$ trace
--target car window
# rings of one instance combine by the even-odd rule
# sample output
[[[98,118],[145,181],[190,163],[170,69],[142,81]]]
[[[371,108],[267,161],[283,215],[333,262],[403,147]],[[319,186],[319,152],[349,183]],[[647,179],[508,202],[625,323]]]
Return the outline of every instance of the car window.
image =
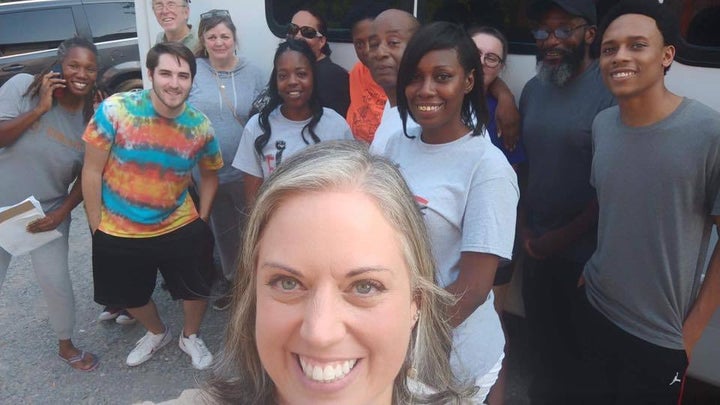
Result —
[[[70,8],[56,8],[43,10],[25,11],[0,14],[0,54],[6,56],[42,50],[55,49],[64,40],[76,35],[74,19]]]
[[[86,4],[84,8],[93,37],[95,43],[128,38],[133,38],[137,36],[135,18],[135,7],[134,2],[120,2],[116,3],[94,4]]]

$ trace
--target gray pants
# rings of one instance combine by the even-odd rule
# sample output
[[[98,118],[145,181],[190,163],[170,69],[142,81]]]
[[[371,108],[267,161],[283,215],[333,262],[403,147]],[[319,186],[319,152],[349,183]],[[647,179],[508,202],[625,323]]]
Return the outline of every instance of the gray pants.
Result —
[[[237,266],[240,248],[241,234],[245,220],[245,201],[242,180],[220,184],[217,190],[210,215],[210,224],[215,240],[215,246],[219,253],[223,276],[228,281],[233,281]]]
[[[57,230],[61,233],[61,237],[29,253],[38,282],[43,292],[47,305],[49,321],[59,340],[71,339],[75,323],[74,295],[69,273],[68,256],[68,240],[70,220],[69,218],[58,226]],[[2,287],[12,256],[0,247],[0,292]]]

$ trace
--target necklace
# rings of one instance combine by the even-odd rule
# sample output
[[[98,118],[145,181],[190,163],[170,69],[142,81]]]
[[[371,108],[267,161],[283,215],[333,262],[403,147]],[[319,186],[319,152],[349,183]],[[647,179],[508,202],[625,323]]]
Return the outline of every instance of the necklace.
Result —
[[[240,118],[235,110],[235,106],[234,103],[229,102],[229,99],[225,91],[225,84],[221,80],[219,76],[219,72],[217,70],[213,70],[213,76],[214,76],[222,99],[224,104],[226,104],[235,119],[240,125],[244,126],[245,122]],[[234,71],[229,74],[234,77]]]

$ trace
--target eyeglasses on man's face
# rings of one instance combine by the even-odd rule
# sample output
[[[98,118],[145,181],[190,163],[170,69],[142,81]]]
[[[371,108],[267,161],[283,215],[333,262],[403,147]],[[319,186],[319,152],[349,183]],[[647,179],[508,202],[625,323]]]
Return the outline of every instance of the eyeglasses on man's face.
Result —
[[[152,7],[155,12],[160,12],[164,9],[171,11],[176,11],[180,8],[187,7],[187,3],[184,1],[170,1],[164,3],[160,1],[152,2]]]
[[[319,33],[315,28],[307,26],[303,26],[301,27],[291,22],[288,27],[288,36],[295,37],[299,31],[301,36],[307,39],[310,39],[323,37],[323,34]]]
[[[211,10],[200,15],[200,19],[202,20],[214,17],[230,17],[230,14],[228,10]]]
[[[586,22],[585,24],[581,24],[574,27],[560,27],[554,30],[550,31],[546,29],[539,28],[531,31],[533,37],[537,40],[545,40],[549,38],[550,34],[553,34],[557,39],[561,40],[569,38],[575,30],[584,27],[588,25]]]
[[[490,53],[483,53],[479,51],[481,63],[485,66],[490,68],[494,68],[503,63],[503,59],[498,55],[494,53],[488,52]]]

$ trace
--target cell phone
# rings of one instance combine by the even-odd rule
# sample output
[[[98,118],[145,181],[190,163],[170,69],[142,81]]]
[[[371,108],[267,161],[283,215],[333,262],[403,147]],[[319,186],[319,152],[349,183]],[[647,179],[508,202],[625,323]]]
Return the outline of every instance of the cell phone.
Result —
[[[59,76],[56,78],[62,79],[63,77],[62,70],[62,66],[58,63],[54,65],[53,65],[51,69],[52,72],[59,73]],[[55,98],[59,98],[63,96],[65,92],[65,88],[56,88],[53,92],[53,97]]]
[[[58,77],[62,79],[62,68],[61,64],[57,63],[52,66],[51,71],[55,73],[59,73],[61,75]]]

